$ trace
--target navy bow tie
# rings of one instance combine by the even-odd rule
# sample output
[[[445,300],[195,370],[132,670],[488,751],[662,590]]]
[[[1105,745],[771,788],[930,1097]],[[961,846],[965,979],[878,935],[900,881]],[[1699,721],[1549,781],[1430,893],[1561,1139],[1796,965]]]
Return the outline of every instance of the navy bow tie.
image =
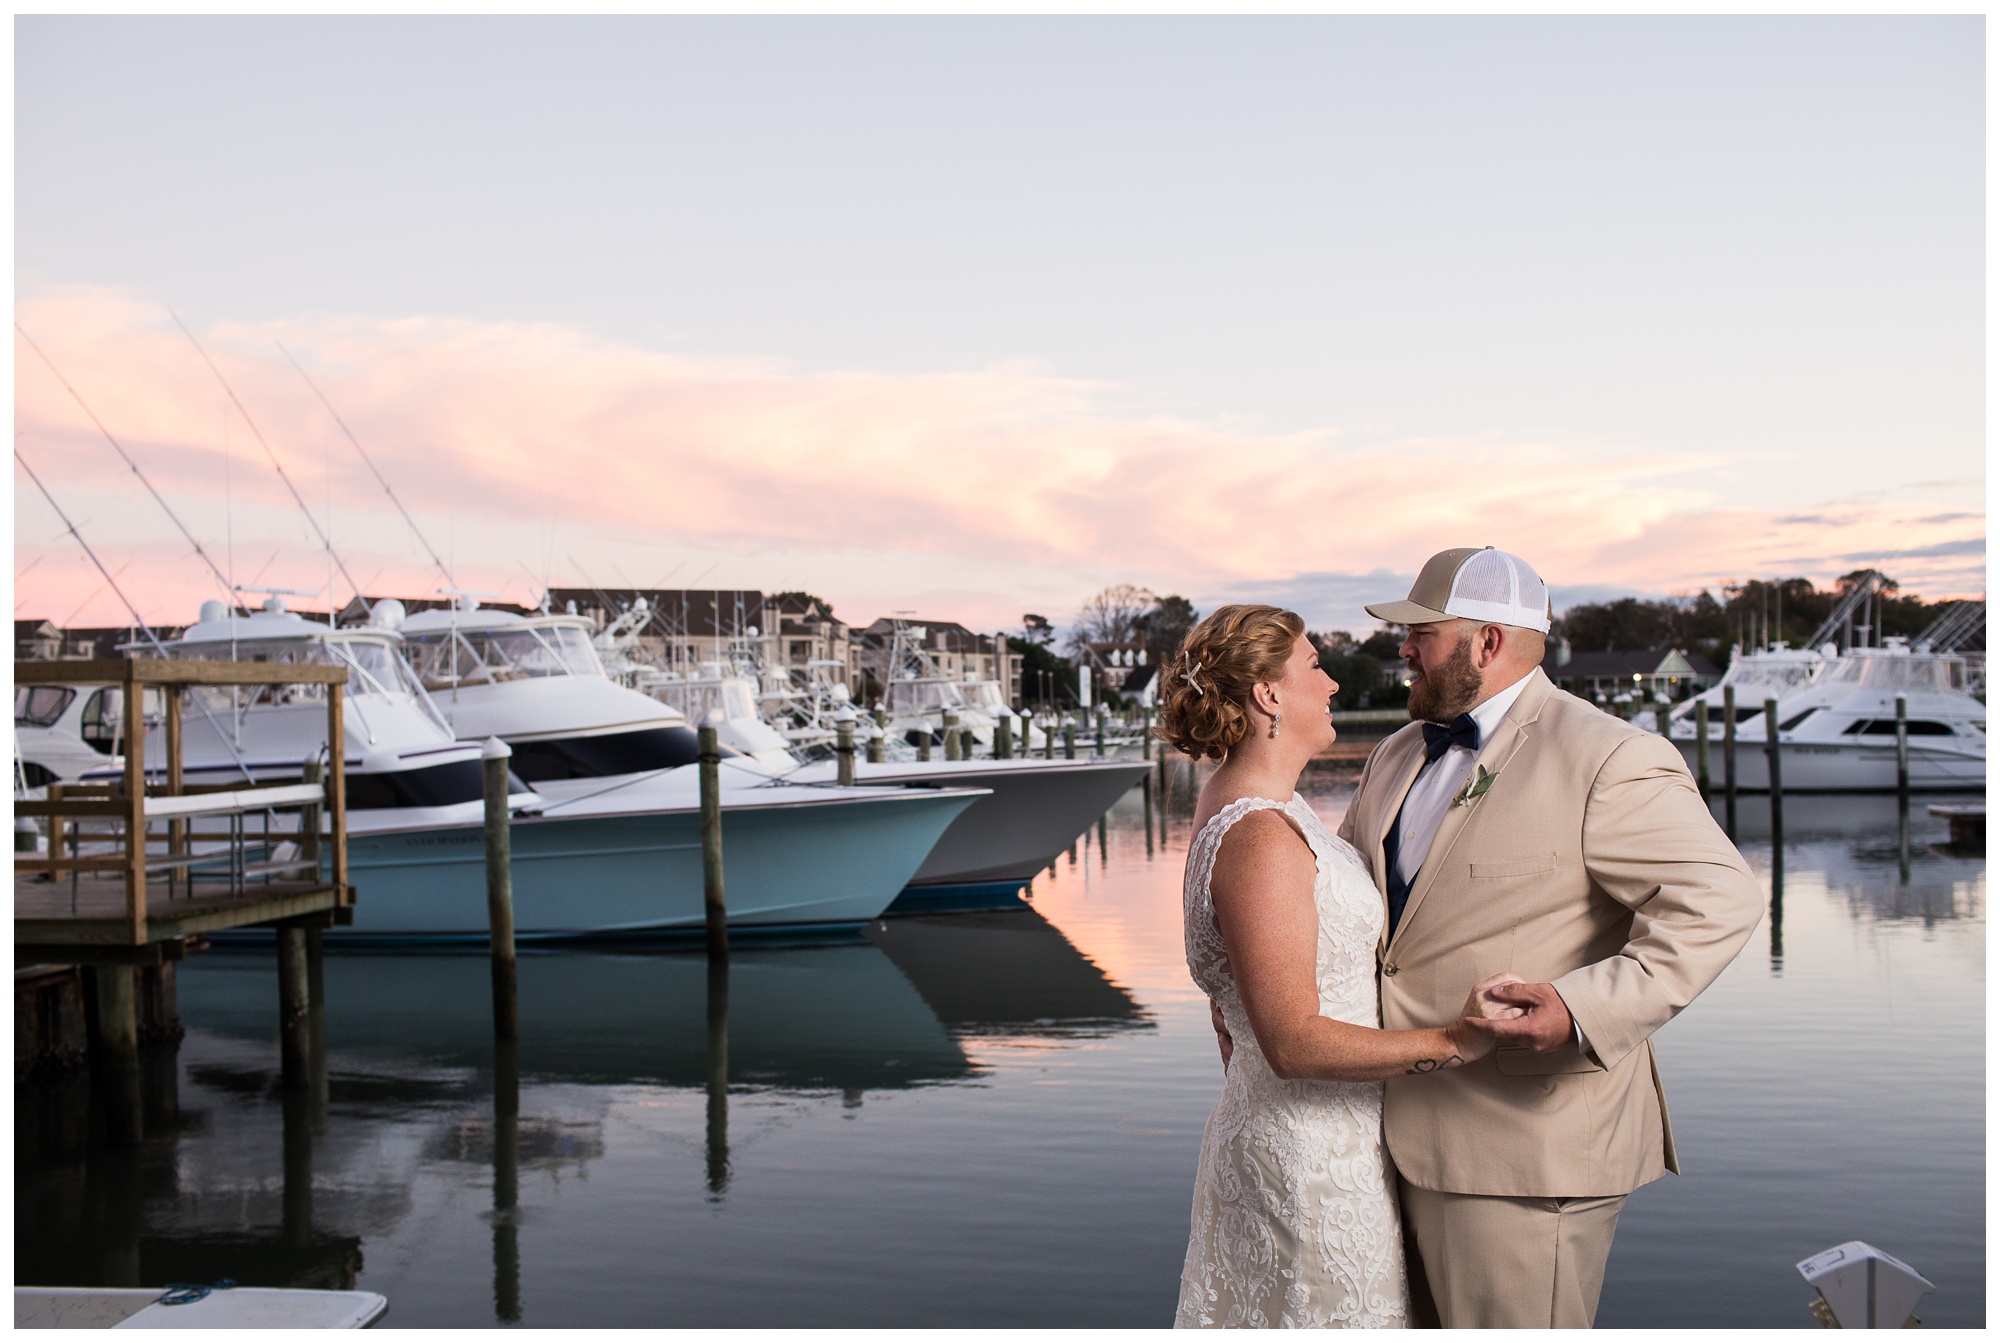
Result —
[[[1462,746],[1476,753],[1480,743],[1480,732],[1476,722],[1468,712],[1460,715],[1448,726],[1427,722],[1421,724],[1425,740],[1426,763],[1435,762],[1454,746]]]

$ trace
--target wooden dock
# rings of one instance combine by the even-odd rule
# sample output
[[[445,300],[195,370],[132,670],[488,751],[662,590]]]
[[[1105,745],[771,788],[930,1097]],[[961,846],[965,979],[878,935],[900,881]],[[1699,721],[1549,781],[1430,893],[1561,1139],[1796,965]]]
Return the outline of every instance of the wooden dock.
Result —
[[[118,783],[50,785],[46,801],[16,800],[15,813],[47,821],[46,851],[15,857],[13,928],[16,965],[86,966],[94,991],[90,1054],[114,1079],[137,1069],[134,970],[180,960],[203,934],[249,927],[274,928],[280,965],[280,1022],[287,1085],[306,1085],[311,1040],[317,1036],[319,942],[323,928],[350,920],[355,895],[347,872],[343,708],[346,667],[134,658],[86,661],[16,662],[16,685],[118,686],[123,690],[123,774]],[[327,761],[302,761],[300,783],[187,786],[184,781],[182,717],[190,689],[214,687],[321,687],[327,714]],[[110,1120],[114,1141],[138,1141],[137,1100],[113,1084]],[[145,691],[162,690],[162,760],[149,772],[146,759]],[[273,830],[269,822],[283,812],[297,813],[296,827]]]

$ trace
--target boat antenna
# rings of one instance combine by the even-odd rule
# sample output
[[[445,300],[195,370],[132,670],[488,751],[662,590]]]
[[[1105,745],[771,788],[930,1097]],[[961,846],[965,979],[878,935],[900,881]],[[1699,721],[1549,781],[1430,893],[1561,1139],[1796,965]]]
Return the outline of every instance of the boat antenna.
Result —
[[[37,354],[167,515],[215,578],[229,600],[235,601],[233,587],[225,574],[142,471],[127,449],[111,433],[87,402],[22,326],[17,321],[14,328],[32,350]]]
[[[108,585],[130,614],[135,625],[162,658],[170,656],[163,643],[116,581],[113,576],[57,502],[53,495],[32,469],[16,446],[14,453],[15,459],[61,520],[68,535],[74,538]],[[227,735],[223,733],[206,704],[197,696],[194,701],[247,780],[254,784],[256,780]]]
[[[354,592],[364,611],[372,614],[372,607],[314,516],[280,461],[231,385],[189,328],[170,307],[169,315],[216,377],[298,505],[328,556]],[[328,593],[328,603],[331,610],[334,594]]]
[[[450,568],[423,534],[412,516],[339,413],[303,367],[282,343],[274,340],[274,344],[291,364],[326,410],[400,513],[412,533],[443,577],[447,588],[457,588],[457,581]]]

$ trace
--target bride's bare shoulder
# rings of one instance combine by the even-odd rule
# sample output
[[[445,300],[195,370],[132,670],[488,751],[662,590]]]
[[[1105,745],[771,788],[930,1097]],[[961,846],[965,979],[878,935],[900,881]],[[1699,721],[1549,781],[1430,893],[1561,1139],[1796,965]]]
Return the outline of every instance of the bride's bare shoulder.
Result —
[[[1278,807],[1264,807],[1249,811],[1237,819],[1222,837],[1216,850],[1216,875],[1226,880],[1229,874],[1271,867],[1291,868],[1303,863],[1309,867],[1313,861],[1312,849],[1295,820]]]

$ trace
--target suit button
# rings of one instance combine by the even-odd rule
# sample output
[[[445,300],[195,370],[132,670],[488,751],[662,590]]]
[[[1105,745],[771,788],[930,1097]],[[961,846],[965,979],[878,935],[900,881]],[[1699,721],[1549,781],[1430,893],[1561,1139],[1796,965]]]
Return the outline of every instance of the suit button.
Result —
[[[1385,963],[1382,971],[1385,976],[1392,977],[1396,975],[1398,971],[1398,967],[1392,963]]]

